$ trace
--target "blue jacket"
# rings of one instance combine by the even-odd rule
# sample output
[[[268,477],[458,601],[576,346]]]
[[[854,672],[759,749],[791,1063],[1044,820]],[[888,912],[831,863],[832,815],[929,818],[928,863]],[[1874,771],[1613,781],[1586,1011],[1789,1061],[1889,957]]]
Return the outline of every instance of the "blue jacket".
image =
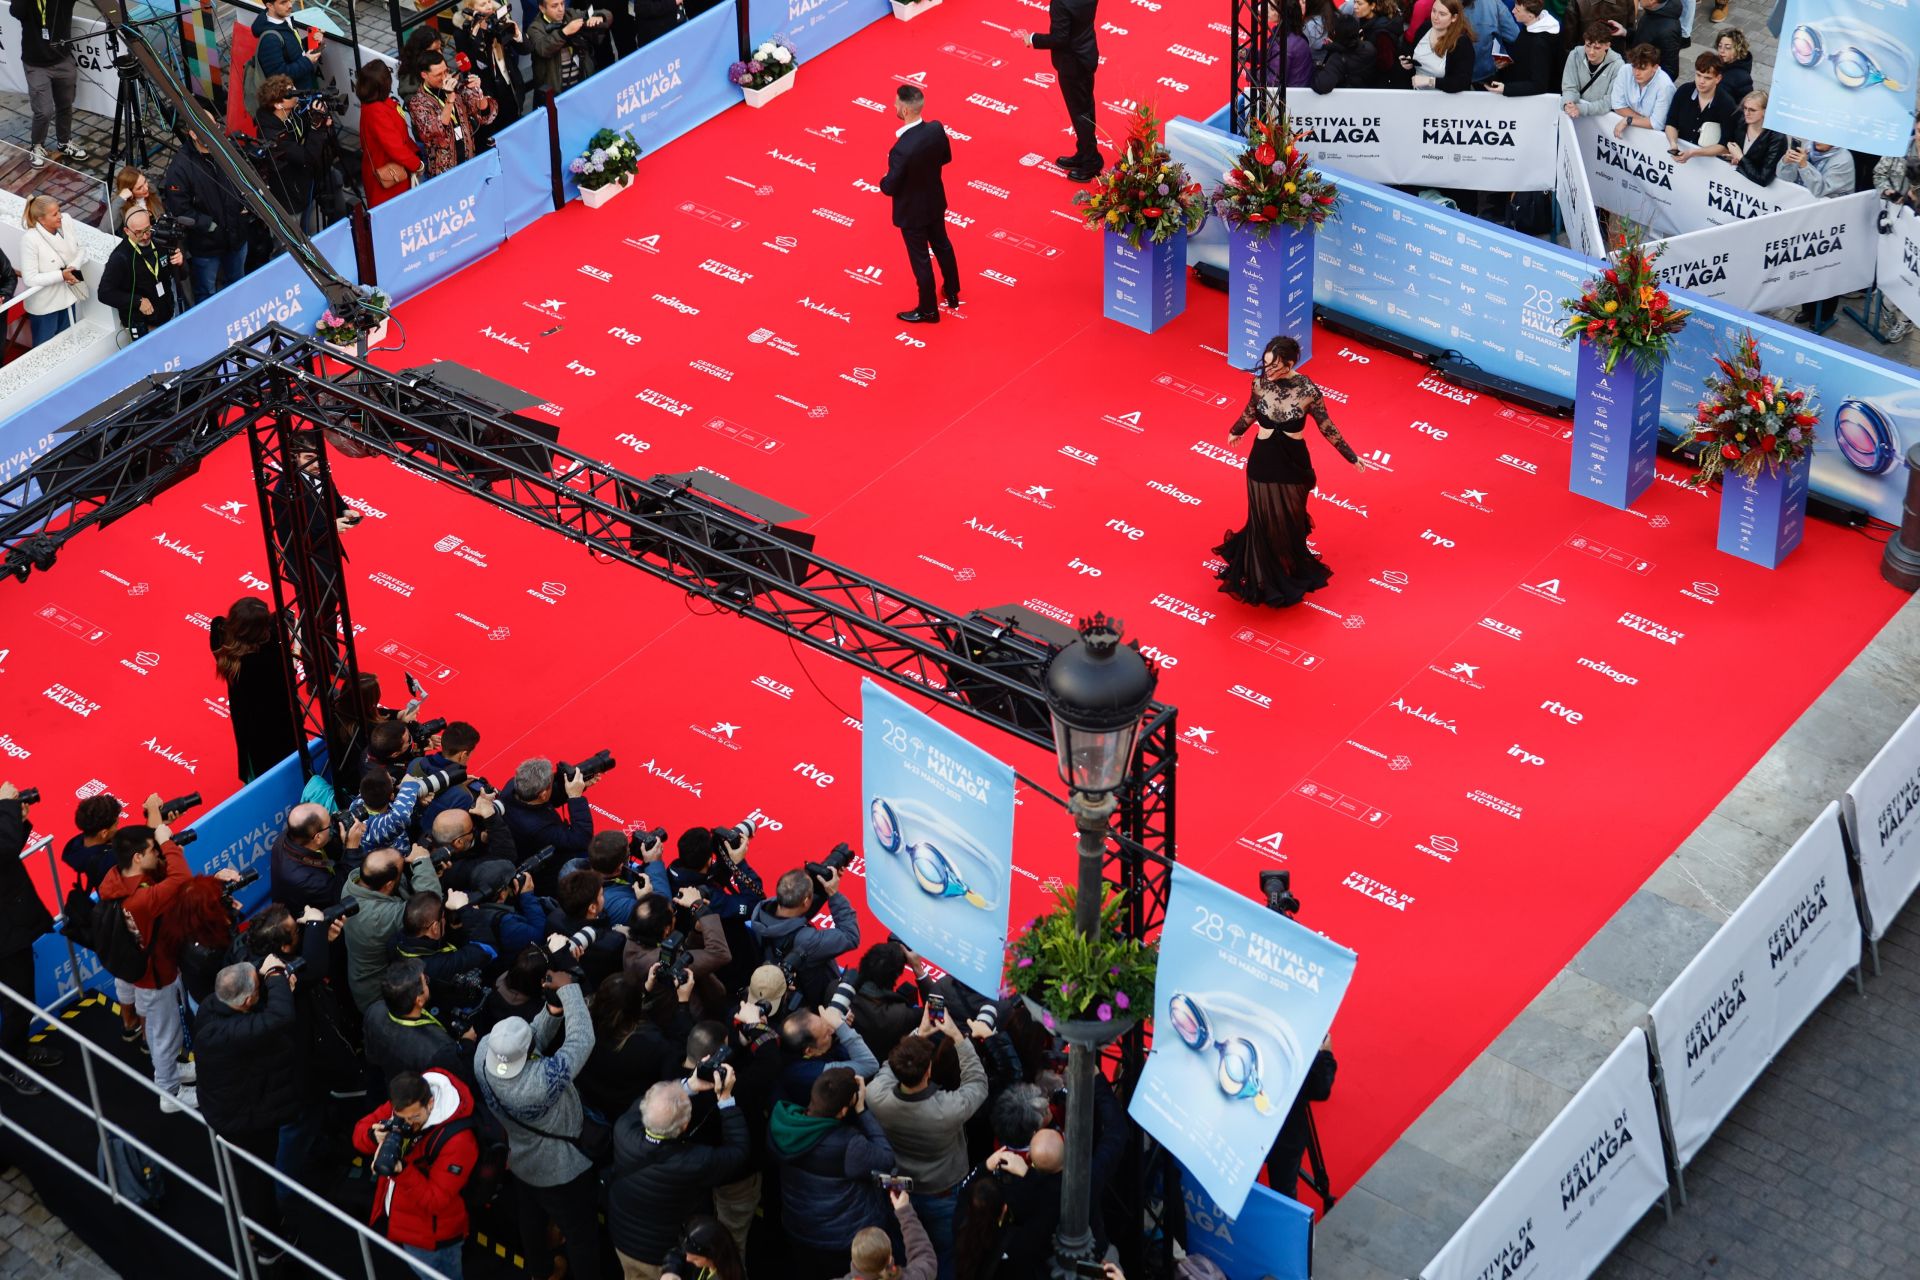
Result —
[[[529,805],[512,796],[507,796],[504,807],[508,824],[515,838],[515,845],[523,857],[532,855],[551,844],[562,856],[585,855],[593,833],[593,816],[584,796],[565,801],[567,820],[561,821],[559,807],[552,803]]]
[[[412,817],[421,792],[421,785],[417,778],[409,777],[402,782],[387,809],[369,816],[361,845],[362,851],[391,847],[406,851],[410,846],[410,831]]]
[[[836,1122],[810,1117],[790,1102],[780,1102],[775,1108],[769,1124],[769,1151],[779,1164],[783,1225],[791,1239],[815,1249],[841,1251],[849,1247],[854,1235],[865,1226],[884,1226],[894,1215],[871,1174],[895,1169],[895,1155],[879,1122],[866,1110]]]
[[[340,901],[341,881],[333,869],[317,864],[319,857],[311,851],[295,845],[283,832],[277,839],[270,852],[269,869],[269,892],[272,901],[287,906],[297,919],[307,906],[329,907]]]
[[[1473,81],[1478,84],[1493,77],[1496,72],[1493,47],[1496,39],[1509,50],[1520,34],[1520,28],[1512,15],[1510,0],[1467,0],[1466,15],[1470,26],[1475,35]]]
[[[314,64],[306,57],[302,37],[291,22],[275,23],[263,12],[250,27],[259,43],[255,57],[264,78],[279,74],[289,75],[297,91],[304,93],[312,91],[317,86],[317,74]]]

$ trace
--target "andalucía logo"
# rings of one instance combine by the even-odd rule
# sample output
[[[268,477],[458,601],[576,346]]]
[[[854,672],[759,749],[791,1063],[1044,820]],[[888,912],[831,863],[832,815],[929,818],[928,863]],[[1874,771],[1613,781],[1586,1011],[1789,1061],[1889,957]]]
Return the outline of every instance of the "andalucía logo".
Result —
[[[1023,535],[1011,533],[990,522],[982,522],[976,517],[970,517],[962,523],[967,527],[996,540],[1007,543],[1024,550]]]
[[[153,536],[150,540],[175,553],[192,560],[197,564],[204,564],[203,553],[184,542],[171,539],[164,530]]]
[[[1457,736],[1457,725],[1454,720],[1442,717],[1420,705],[1407,703],[1403,697],[1396,697],[1390,705],[1394,709],[1413,718]]]
[[[620,88],[616,98],[616,121],[650,106],[682,87],[681,59],[675,58],[662,67],[653,69],[638,79]],[[668,104],[663,102],[660,107],[642,116],[642,122],[650,119]]]
[[[852,318],[850,313],[839,310],[828,304],[814,301],[809,295],[798,300],[798,305],[811,311],[831,317],[845,323],[850,323]]]
[[[188,758],[177,749],[170,745],[158,743],[157,737],[150,737],[143,744],[148,751],[184,769],[191,775],[197,775],[197,760]]]
[[[656,758],[649,758],[639,766],[645,772],[670,785],[689,792],[697,798],[702,798],[701,790],[704,783],[697,781],[688,781],[684,773],[659,764]]]
[[[1624,1109],[1615,1115],[1596,1137],[1591,1140],[1560,1180],[1561,1207],[1564,1214],[1592,1190],[1607,1166],[1625,1155],[1634,1138],[1627,1126],[1628,1116]],[[1598,1199],[1599,1190],[1594,1190],[1593,1196],[1587,1200],[1589,1205]]]

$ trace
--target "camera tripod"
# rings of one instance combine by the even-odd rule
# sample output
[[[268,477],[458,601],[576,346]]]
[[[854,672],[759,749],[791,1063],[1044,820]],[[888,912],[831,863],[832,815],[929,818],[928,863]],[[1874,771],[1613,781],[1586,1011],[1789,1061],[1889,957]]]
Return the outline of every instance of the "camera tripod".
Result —
[[[146,122],[149,110],[159,119],[167,114],[154,89],[142,78],[140,66],[130,50],[123,48],[116,27],[109,26],[105,31],[111,62],[117,74],[116,102],[110,146],[107,158],[110,173],[125,165],[145,169],[150,162],[154,149],[148,135]]]

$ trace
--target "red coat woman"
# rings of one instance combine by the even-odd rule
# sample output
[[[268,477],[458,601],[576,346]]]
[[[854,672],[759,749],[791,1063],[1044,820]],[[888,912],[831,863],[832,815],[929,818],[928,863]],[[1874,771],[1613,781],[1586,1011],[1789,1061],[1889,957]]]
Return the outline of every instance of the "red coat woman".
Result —
[[[391,71],[384,61],[368,61],[356,80],[355,89],[362,106],[359,128],[362,145],[362,179],[369,208],[405,192],[411,187],[409,176],[421,172],[424,162],[409,133],[407,119],[392,92]]]

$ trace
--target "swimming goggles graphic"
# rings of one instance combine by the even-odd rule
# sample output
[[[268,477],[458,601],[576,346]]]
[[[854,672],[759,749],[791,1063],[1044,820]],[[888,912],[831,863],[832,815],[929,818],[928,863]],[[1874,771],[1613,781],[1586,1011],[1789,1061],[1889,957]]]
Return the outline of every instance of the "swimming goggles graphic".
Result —
[[[1860,399],[1849,399],[1842,402],[1833,419],[1833,434],[1840,453],[1853,468],[1867,475],[1878,475],[1887,472],[1901,455],[1899,438],[1888,416],[1871,403]]]
[[[928,808],[911,801],[892,802],[876,795],[869,804],[870,825],[878,847],[890,855],[905,854],[914,881],[924,893],[939,898],[959,898],[980,909],[992,909],[993,905],[983,894],[971,887],[960,873],[952,854],[961,854],[989,870],[995,862],[964,833]],[[902,814],[913,819],[917,839],[908,840]]]
[[[1246,1002],[1225,993],[1209,993],[1203,998],[1177,990],[1169,1000],[1168,1020],[1177,1038],[1190,1050],[1201,1053],[1211,1050],[1216,1054],[1215,1081],[1223,1093],[1234,1100],[1251,1099],[1260,1115],[1272,1114],[1275,1100],[1265,1091],[1264,1057],[1257,1042],[1243,1035],[1226,1036],[1221,1033],[1220,1024],[1230,1019],[1267,1034],[1279,1052],[1298,1061],[1290,1030],[1275,1022],[1269,1015]]]
[[[1843,21],[1829,21],[1820,24],[1802,23],[1795,27],[1790,37],[1790,48],[1793,60],[1803,67],[1816,70],[1823,62],[1831,62],[1831,73],[1838,82],[1852,90],[1882,85],[1897,92],[1904,92],[1910,80],[1905,61],[1871,30]],[[1879,51],[1879,59],[1865,45]]]

